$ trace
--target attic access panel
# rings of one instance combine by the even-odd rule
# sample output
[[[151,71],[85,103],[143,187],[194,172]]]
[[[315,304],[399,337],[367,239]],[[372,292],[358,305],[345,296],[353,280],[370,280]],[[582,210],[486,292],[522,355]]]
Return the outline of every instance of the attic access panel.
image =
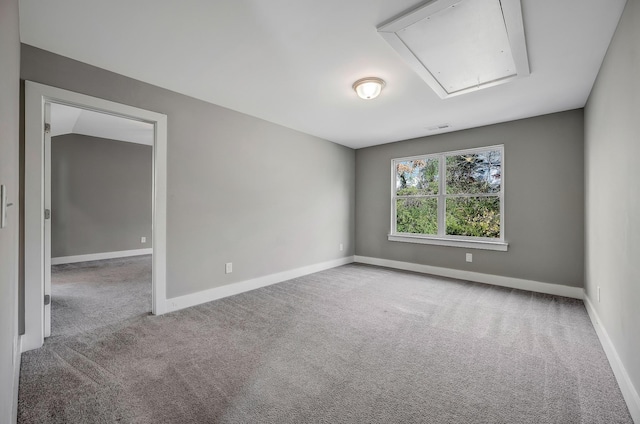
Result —
[[[442,99],[505,83],[530,74],[525,40],[520,0],[434,0],[377,28],[380,34],[431,87]]]

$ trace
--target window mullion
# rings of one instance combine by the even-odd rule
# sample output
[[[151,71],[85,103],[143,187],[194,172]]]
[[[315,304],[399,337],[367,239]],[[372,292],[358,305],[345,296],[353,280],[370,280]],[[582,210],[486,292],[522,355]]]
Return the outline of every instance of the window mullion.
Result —
[[[487,193],[463,193],[449,194],[448,197],[451,198],[472,198],[493,197],[499,197],[501,196],[500,192],[491,192]]]
[[[438,236],[444,236],[446,232],[445,227],[445,223],[446,203],[445,199],[446,187],[446,163],[444,155],[439,155],[439,172],[440,176],[439,180],[438,207]]]
[[[397,164],[396,160],[392,160],[391,163],[391,217],[391,233],[396,235],[397,231],[397,203],[396,172],[396,168]]]

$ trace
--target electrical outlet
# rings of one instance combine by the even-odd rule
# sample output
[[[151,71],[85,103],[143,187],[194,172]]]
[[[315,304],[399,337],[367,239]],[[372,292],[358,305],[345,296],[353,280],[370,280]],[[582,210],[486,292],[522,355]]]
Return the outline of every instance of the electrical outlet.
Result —
[[[600,286],[597,286],[597,299],[599,303],[601,298],[600,293]]]
[[[226,263],[225,266],[225,273],[227,274],[232,273],[233,269],[232,267],[232,263]]]
[[[344,249],[343,243],[340,243],[339,246],[339,250],[341,251],[345,250]]]
[[[146,243],[146,237],[142,236],[144,237],[141,237],[140,242],[142,243]]]
[[[466,253],[466,262],[473,262],[473,257],[472,253]]]

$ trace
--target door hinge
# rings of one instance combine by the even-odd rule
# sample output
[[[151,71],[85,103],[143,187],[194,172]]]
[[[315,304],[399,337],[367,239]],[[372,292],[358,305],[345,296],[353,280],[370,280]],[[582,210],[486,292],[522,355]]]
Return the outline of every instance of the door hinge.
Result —
[[[48,123],[44,123],[44,131],[47,135],[48,134],[51,132],[51,125]]]
[[[49,219],[51,218],[51,213],[50,209],[45,209],[44,212],[44,219],[48,220]]]
[[[44,304],[45,306],[50,304],[50,295],[46,294],[44,297]]]

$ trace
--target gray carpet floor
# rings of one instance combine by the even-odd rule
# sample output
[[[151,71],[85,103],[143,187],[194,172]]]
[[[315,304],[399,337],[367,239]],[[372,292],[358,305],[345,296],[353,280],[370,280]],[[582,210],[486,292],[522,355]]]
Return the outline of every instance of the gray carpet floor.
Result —
[[[19,423],[518,423],[633,423],[582,301],[375,267],[351,264],[158,317],[143,313],[75,335],[61,335],[48,339],[43,348],[23,355],[19,400]]]
[[[129,318],[151,313],[151,280],[151,255],[133,257],[59,265],[52,266],[51,272],[52,290],[52,336],[70,336],[92,331],[109,324],[122,322]]]

